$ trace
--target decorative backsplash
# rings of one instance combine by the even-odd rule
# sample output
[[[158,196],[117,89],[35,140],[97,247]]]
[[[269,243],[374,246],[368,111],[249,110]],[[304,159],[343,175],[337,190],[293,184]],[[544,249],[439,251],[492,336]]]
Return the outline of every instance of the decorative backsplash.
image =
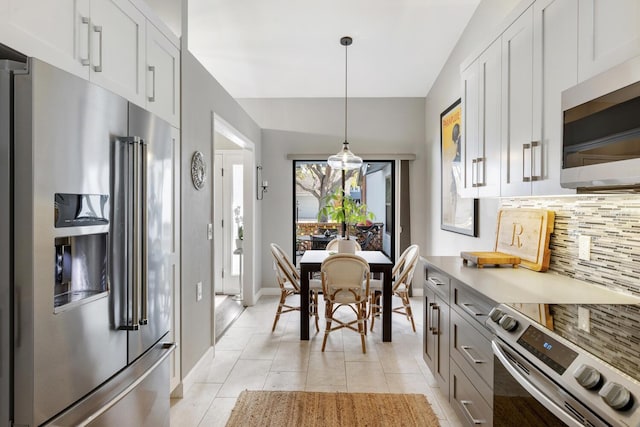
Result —
[[[555,228],[550,241],[551,257],[549,269],[564,275],[610,288],[615,290],[640,296],[640,196],[631,194],[611,195],[589,195],[501,199],[502,208],[520,207],[549,209],[555,212]],[[591,312],[591,331],[587,333],[577,328],[578,305],[554,305],[550,308],[554,318],[554,326],[557,333],[640,381],[640,306],[614,305],[585,305]],[[580,235],[591,236],[591,259],[587,261],[578,259],[578,239]]]

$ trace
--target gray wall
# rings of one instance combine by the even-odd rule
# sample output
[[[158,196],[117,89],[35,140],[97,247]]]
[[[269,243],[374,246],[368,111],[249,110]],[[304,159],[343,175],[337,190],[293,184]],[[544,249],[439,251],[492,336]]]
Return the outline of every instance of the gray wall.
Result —
[[[258,126],[187,49],[183,47],[182,56],[182,207],[182,320],[182,377],[184,378],[213,343],[212,323],[213,313],[212,297],[213,257],[213,241],[207,240],[207,224],[213,222],[213,185],[210,172],[213,164],[213,133],[212,118],[214,112],[256,144],[256,158],[260,157],[260,146],[261,134]],[[206,159],[209,174],[204,189],[197,191],[192,184],[190,172],[191,157],[196,150],[201,151]],[[196,302],[196,282],[203,282],[203,299]],[[260,246],[260,234],[256,232],[256,245]],[[256,217],[260,218],[259,204],[256,211]],[[245,186],[252,189],[254,184],[250,182]]]
[[[344,139],[344,98],[308,99],[240,99],[240,103],[261,127],[263,148],[262,159],[264,178],[269,181],[269,191],[262,202],[262,245],[257,252],[269,253],[268,245],[272,242],[279,244],[291,255],[293,233],[292,182],[293,176],[292,161],[287,159],[287,154],[323,154],[323,159],[339,150]],[[358,155],[380,153],[414,153],[420,162],[424,163],[424,98],[356,98],[349,99],[348,122],[348,138],[352,151]],[[417,192],[412,204],[412,216],[418,224],[412,230],[421,229],[426,194]],[[264,256],[262,262],[262,287],[276,287],[271,258]],[[421,189],[424,179],[424,169],[411,167],[412,187]],[[422,245],[421,238],[425,233],[416,233],[415,240]]]
[[[421,216],[426,228],[415,232],[424,232],[426,244],[421,252],[426,255],[458,255],[461,250],[487,250],[493,248],[499,199],[480,199],[479,204],[479,234],[476,238],[441,230],[440,225],[441,208],[440,197],[441,174],[440,165],[440,114],[457,99],[461,97],[460,65],[468,56],[479,52],[482,46],[488,46],[490,38],[496,35],[501,23],[521,0],[483,0],[480,4],[429,93],[425,101],[426,145],[426,163],[422,165],[426,172],[422,186],[427,188],[428,196],[424,212]]]

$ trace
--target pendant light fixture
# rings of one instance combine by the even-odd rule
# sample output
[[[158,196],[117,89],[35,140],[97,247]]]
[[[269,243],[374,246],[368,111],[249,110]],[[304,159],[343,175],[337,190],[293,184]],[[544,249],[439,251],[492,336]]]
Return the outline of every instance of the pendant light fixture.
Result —
[[[348,67],[347,58],[347,49],[352,43],[352,38],[348,36],[340,38],[340,44],[345,47],[345,99],[344,103],[345,107],[345,137],[342,150],[336,154],[329,157],[327,163],[331,168],[339,170],[349,170],[361,168],[363,162],[361,158],[355,155],[350,151],[347,136],[347,76]]]

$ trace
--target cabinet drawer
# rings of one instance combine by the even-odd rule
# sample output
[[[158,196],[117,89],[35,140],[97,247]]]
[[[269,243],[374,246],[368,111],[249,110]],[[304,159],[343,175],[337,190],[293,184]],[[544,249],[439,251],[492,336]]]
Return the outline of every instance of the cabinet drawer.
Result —
[[[498,304],[494,301],[479,293],[467,286],[456,280],[452,280],[451,288],[452,292],[451,302],[453,308],[474,324],[479,324],[486,329],[485,322],[491,309]]]
[[[488,390],[482,390],[491,392],[493,385],[493,356],[490,340],[481,333],[458,313],[453,309],[450,314],[452,339],[451,340],[451,355],[461,368],[466,372],[472,369],[485,381],[488,386]],[[477,383],[478,388],[483,388]]]
[[[473,380],[467,377],[455,362],[451,362],[451,392],[450,401],[460,420],[464,425],[475,426],[493,426],[493,411],[490,405],[483,399],[482,395],[474,386]]]
[[[449,299],[450,286],[451,280],[449,276],[435,269],[427,267],[425,270],[425,286],[430,288],[438,295],[446,301],[450,300]]]

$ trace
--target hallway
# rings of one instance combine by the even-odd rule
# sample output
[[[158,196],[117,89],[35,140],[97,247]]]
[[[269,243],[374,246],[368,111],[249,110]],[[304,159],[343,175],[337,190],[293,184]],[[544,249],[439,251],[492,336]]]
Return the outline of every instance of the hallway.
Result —
[[[313,319],[311,319],[311,339],[307,343],[299,340],[299,318],[297,313],[282,314],[275,332],[270,333],[278,298],[273,296],[263,296],[255,306],[247,308],[217,343],[215,359],[202,363],[191,377],[191,384],[185,384],[184,398],[171,400],[171,423],[172,427],[185,427],[224,426],[241,390],[292,390],[360,392],[421,393],[426,395],[443,427],[456,427],[461,425],[447,401],[442,397],[434,379],[422,359],[422,297],[415,297],[410,300],[414,309],[417,332],[413,333],[409,323],[403,316],[393,315],[393,343],[382,343],[379,323],[367,339],[367,354],[361,353],[359,336],[355,332],[342,330],[332,333],[329,337],[325,354],[320,351],[324,328],[322,314],[320,320],[320,333],[314,334]]]

